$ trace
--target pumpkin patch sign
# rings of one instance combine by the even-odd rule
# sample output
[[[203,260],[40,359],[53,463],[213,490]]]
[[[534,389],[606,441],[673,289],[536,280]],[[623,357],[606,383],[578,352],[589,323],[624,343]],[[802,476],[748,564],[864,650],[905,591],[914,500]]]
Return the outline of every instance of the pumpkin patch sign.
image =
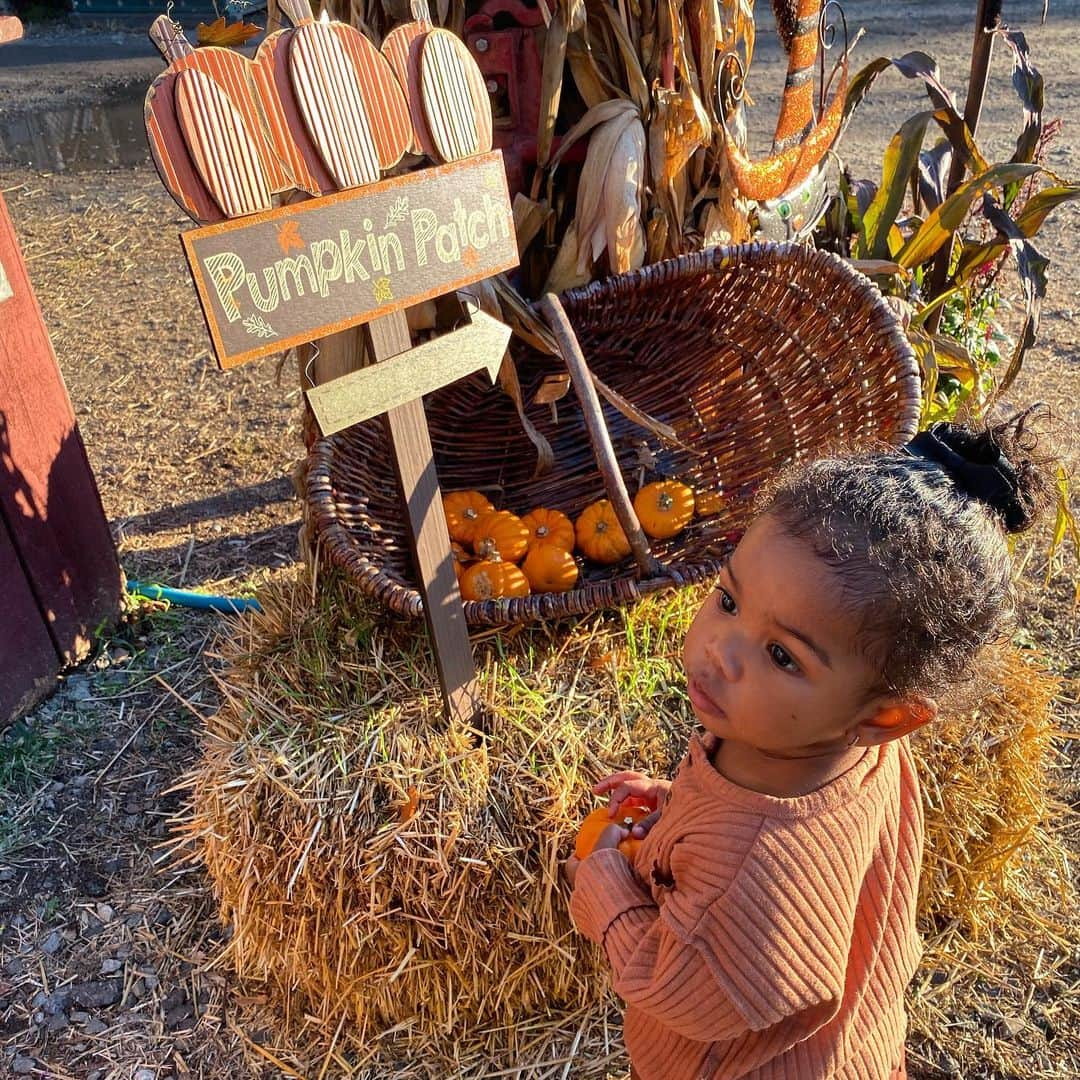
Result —
[[[378,415],[390,442],[446,713],[468,722],[481,704],[421,395],[483,368],[494,381],[504,356],[510,328],[480,313],[455,330],[414,348],[405,309],[518,265],[513,217],[501,155],[492,151],[492,116],[484,80],[464,44],[451,33],[431,26],[424,0],[413,0],[414,19],[380,51],[355,27],[312,15],[307,0],[278,0],[293,27],[268,35],[252,60],[223,48],[193,49],[167,15],[156,19],[149,32],[169,66],[148,91],[144,116],[152,154],[164,186],[200,227],[182,233],[182,242],[219,365],[225,368],[316,341],[338,355],[336,378],[304,374],[309,404],[324,436]],[[422,150],[430,166],[388,178],[409,149]],[[341,331],[363,325],[363,351]]]
[[[359,188],[183,233],[182,240],[220,367],[227,368],[346,328],[447,293],[516,265],[518,256],[505,174],[499,153],[490,153]]]

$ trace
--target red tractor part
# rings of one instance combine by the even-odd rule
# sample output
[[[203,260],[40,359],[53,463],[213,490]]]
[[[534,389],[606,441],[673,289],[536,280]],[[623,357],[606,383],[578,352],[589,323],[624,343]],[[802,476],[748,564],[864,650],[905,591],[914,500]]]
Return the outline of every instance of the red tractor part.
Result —
[[[464,23],[463,36],[484,77],[492,104],[495,147],[502,150],[511,195],[527,189],[527,178],[536,164],[538,123],[540,115],[544,21],[536,3],[526,3],[521,0],[486,0]],[[584,160],[585,139],[569,153],[567,160]],[[553,150],[558,146],[559,138],[553,139]]]

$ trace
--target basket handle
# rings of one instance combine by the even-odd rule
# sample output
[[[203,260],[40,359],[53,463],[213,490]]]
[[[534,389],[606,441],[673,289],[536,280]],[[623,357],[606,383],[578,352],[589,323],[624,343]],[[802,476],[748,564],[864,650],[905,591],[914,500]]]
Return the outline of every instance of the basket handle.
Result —
[[[557,296],[549,292],[540,300],[539,307],[550,325],[560,354],[565,362],[582,408],[587,430],[608,495],[629,542],[635,559],[643,575],[648,578],[662,572],[663,568],[653,555],[632,504],[616,458],[593,379],[568,318]]]

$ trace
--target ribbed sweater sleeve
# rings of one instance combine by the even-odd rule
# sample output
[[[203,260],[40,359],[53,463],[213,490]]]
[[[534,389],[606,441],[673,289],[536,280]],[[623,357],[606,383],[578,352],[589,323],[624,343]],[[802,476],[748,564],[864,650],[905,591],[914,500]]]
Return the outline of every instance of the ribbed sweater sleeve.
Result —
[[[769,822],[722,900],[709,905],[690,930],[711,974],[752,1030],[761,1030],[797,1016],[811,1029],[833,1017],[843,998],[858,892],[857,879],[865,869],[857,853],[846,846],[844,837],[825,831],[792,833]]]
[[[580,865],[571,904],[571,914],[580,931],[603,946],[612,968],[612,987],[628,1004],[636,1006],[677,1033],[703,1042],[733,1038],[748,1031],[745,1022],[717,981],[705,958],[694,944],[684,939],[664,918],[648,892],[638,882],[628,861],[614,849],[594,853]]]
[[[604,948],[611,966],[613,987],[631,1008],[697,1044],[729,1042],[733,1047],[760,1032],[759,1052],[779,1055],[833,1021],[839,1014],[851,981],[879,952],[880,929],[863,947],[864,926],[880,927],[890,890],[882,876],[896,860],[889,837],[896,834],[898,762],[896,752],[869,751],[842,777],[810,795],[781,800],[736,787],[714,770],[702,745],[695,741],[674,785],[660,820],[641,848],[634,867],[614,849],[594,853],[579,866],[570,914],[581,931]]]

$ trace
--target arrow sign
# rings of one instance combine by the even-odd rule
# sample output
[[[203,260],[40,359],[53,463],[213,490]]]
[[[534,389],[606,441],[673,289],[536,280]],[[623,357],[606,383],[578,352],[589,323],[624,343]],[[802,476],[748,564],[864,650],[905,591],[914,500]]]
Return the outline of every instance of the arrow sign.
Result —
[[[487,370],[494,384],[511,334],[510,328],[479,310],[473,316],[470,324],[395,356],[307,390],[307,397],[323,434],[327,436],[414,400],[483,368]]]

